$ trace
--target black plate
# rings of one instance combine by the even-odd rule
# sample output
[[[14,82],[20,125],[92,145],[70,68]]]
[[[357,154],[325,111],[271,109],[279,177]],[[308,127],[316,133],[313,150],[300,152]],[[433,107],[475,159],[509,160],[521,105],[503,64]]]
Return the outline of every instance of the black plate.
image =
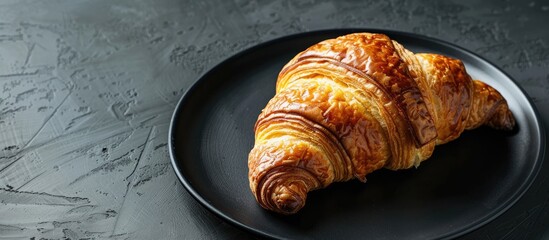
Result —
[[[188,191],[204,206],[227,221],[261,235],[279,238],[322,238],[401,239],[422,239],[452,237],[464,234],[496,218],[517,201],[531,184],[541,166],[545,145],[545,136],[532,103],[512,79],[492,64],[472,53],[448,43],[414,34],[383,30],[361,29],[347,29],[303,33],[271,41],[248,49],[224,61],[205,74],[184,94],[175,111],[170,128],[169,148],[175,172]],[[322,40],[360,31],[385,33],[414,52],[435,52],[462,59],[473,78],[481,79],[498,89],[507,100],[517,120],[518,130],[511,133],[482,128],[466,132],[456,141],[435,148],[434,155],[417,169],[398,171],[380,170],[370,175],[366,184],[355,181],[334,184],[327,188],[310,193],[305,207],[295,216],[282,216],[263,210],[256,202],[249,189],[247,159],[254,142],[253,126],[261,110],[274,94],[276,77],[283,65],[297,53]]]

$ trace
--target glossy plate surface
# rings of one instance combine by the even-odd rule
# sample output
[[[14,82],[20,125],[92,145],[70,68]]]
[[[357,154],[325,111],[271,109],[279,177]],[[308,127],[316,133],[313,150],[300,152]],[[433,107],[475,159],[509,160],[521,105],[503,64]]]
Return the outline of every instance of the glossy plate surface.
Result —
[[[373,29],[346,29],[303,33],[278,39],[250,48],[223,61],[201,77],[184,95],[175,109],[170,128],[169,148],[174,170],[185,187],[201,204],[227,221],[260,235],[278,238],[313,239],[353,238],[370,239],[422,239],[455,237],[473,230],[494,219],[515,203],[529,187],[540,168],[546,144],[545,136],[532,103],[512,79],[492,64],[463,49],[442,41],[407,33]],[[466,132],[457,140],[436,148],[433,156],[416,169],[398,171],[380,170],[369,175],[365,185],[357,180],[333,184],[328,188],[309,193],[306,205],[297,215],[282,216],[263,210],[256,202],[249,189],[247,159],[254,142],[253,127],[260,111],[274,94],[276,78],[280,70],[295,54],[320,41],[353,32],[383,32],[413,52],[434,52],[461,59],[474,79],[482,80],[498,89],[507,100],[518,122],[518,129],[511,133],[482,128]]]

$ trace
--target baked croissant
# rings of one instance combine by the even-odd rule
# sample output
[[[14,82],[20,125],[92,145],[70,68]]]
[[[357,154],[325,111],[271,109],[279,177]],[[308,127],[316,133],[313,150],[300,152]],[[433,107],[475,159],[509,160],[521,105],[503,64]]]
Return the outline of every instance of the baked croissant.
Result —
[[[250,188],[258,202],[263,208],[284,214],[294,214],[304,206],[308,191],[323,188],[334,182],[347,181],[354,178],[365,181],[366,175],[380,168],[395,170],[416,167],[433,153],[435,145],[442,144],[457,138],[464,130],[486,125],[496,129],[511,130],[515,124],[515,120],[505,100],[498,91],[482,82],[471,79],[461,61],[437,54],[414,54],[384,34],[357,33],[323,41],[310,47],[296,56],[282,68],[277,80],[275,95],[260,114],[255,126],[255,144],[249,155],[248,163]]]

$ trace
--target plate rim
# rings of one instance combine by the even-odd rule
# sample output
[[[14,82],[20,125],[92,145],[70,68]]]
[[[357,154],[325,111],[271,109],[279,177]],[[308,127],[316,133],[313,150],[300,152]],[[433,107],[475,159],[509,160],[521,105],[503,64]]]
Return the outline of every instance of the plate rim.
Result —
[[[532,99],[521,86],[507,73],[497,65],[475,53],[465,48],[441,39],[419,34],[397,30],[377,28],[329,28],[324,29],[300,32],[286,35],[261,42],[250,46],[228,56],[214,64],[200,75],[181,96],[176,105],[172,114],[168,132],[168,147],[171,165],[178,179],[190,195],[204,207],[216,216],[238,228],[246,230],[251,233],[261,236],[275,239],[282,238],[280,235],[269,233],[256,228],[251,227],[234,219],[221,211],[204,199],[181,172],[177,159],[175,147],[174,131],[179,118],[182,106],[188,99],[191,94],[205,82],[205,78],[213,72],[232,60],[261,49],[270,45],[294,39],[305,38],[321,34],[346,34],[356,32],[364,32],[381,33],[390,36],[395,36],[417,40],[433,42],[442,46],[447,49],[453,49],[472,58],[489,65],[509,79],[525,98],[533,114],[533,119],[536,124],[533,128],[539,133],[539,139],[540,147],[531,172],[525,180],[514,193],[505,202],[489,212],[490,214],[481,218],[474,222],[466,225],[461,229],[451,231],[439,237],[444,239],[453,238],[464,235],[478,229],[499,217],[506,212],[518,202],[530,188],[535,181],[542,167],[546,152],[546,133],[537,108]]]

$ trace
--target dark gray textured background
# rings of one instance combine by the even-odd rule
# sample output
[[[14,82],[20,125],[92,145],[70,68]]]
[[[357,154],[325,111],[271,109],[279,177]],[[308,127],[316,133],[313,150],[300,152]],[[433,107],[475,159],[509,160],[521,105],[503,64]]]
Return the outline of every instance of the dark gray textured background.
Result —
[[[123,0],[68,1],[7,0],[0,2],[0,137],[0,238],[44,238],[181,239],[242,238],[250,235],[218,219],[197,203],[184,189],[177,179],[170,165],[167,146],[169,120],[176,103],[188,87],[203,73],[225,58],[255,44],[293,33],[321,29],[348,27],[393,29],[422,34],[448,41],[470,50],[491,61],[513,77],[533,99],[545,126],[549,126],[549,1],[475,1],[471,0],[437,1],[267,1],[230,0],[204,1],[178,0],[142,1]],[[536,239],[549,238],[549,164],[544,164],[539,176],[525,196],[512,208],[496,220],[463,238],[469,239]]]

